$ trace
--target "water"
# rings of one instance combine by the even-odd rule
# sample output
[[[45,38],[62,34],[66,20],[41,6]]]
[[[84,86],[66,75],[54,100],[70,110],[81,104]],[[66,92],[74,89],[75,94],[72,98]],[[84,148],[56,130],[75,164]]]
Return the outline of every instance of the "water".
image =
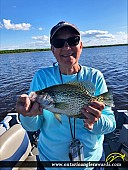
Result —
[[[0,55],[0,120],[2,120],[5,115],[10,112],[15,112],[15,104],[18,96],[24,93],[27,93],[33,76],[36,71],[40,68],[50,66],[56,61],[51,51],[47,51],[45,52],[34,52],[28,53],[8,54],[4,54]],[[128,109],[127,95],[128,89],[128,70],[127,66],[128,62],[127,57],[127,50],[128,46],[114,46],[116,47],[88,48],[84,48],[80,60],[80,64],[93,67],[98,69],[104,74],[108,87],[113,93],[115,105],[116,109]]]

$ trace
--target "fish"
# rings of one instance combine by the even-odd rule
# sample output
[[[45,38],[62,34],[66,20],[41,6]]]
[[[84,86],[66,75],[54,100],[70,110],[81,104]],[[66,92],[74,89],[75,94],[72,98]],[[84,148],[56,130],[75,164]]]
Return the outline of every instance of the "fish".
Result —
[[[105,93],[98,96],[94,96],[95,88],[94,84],[90,82],[86,81],[79,82],[73,81],[75,82],[69,82],[67,83],[54,85],[44,89],[38,91],[32,92],[31,92],[29,96],[30,100],[38,102],[42,107],[42,108],[50,111],[50,112],[54,113],[56,118],[61,122],[60,117],[61,114],[67,115],[69,117],[79,118],[83,119],[83,115],[84,116],[81,112],[81,107],[82,109],[84,105],[88,105],[91,101],[97,101],[102,102],[106,105],[112,107],[114,106],[113,100],[113,96],[108,92]]]

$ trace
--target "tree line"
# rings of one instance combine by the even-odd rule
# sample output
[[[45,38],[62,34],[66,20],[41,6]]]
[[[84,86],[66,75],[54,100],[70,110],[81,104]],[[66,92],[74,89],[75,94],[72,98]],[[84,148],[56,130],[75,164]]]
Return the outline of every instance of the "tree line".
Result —
[[[50,49],[51,48],[47,48],[45,49],[21,49],[7,50],[0,50],[0,54],[14,53],[19,53],[28,52],[32,52],[45,51],[49,51]]]
[[[30,52],[34,52],[45,51],[49,51],[52,49],[48,48],[44,48],[46,49],[21,49],[7,50],[0,50],[0,54],[16,53]],[[119,46],[128,46],[128,44],[114,44],[112,45],[105,45],[91,46],[86,46],[82,48],[90,48],[103,47]]]

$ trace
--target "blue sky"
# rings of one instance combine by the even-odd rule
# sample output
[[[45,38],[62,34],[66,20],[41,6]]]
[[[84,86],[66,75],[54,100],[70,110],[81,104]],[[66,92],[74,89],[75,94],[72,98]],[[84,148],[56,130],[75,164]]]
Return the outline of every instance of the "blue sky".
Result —
[[[50,47],[49,40],[49,33],[51,28],[60,21],[64,20],[70,22],[74,24],[78,27],[81,32],[81,35],[84,46],[98,45],[109,44],[114,44],[127,43],[127,0],[0,0],[0,49],[8,49],[31,48],[45,48]]]

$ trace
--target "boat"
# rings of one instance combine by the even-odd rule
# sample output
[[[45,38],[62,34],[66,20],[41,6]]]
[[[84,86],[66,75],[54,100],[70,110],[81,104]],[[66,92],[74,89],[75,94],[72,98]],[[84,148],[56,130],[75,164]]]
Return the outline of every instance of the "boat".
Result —
[[[38,138],[40,131],[30,132],[25,131],[21,125],[18,113],[8,113],[6,117],[0,123],[0,169],[3,170],[12,170],[10,169],[18,170],[16,169],[23,170],[25,169],[30,170],[28,169],[36,170],[39,162],[38,161],[38,150],[37,148]],[[115,116],[116,118],[117,126],[114,132],[105,135],[104,144],[104,148],[106,159],[108,162],[117,163],[124,162],[122,163],[120,168],[120,166],[111,166],[111,170],[119,170],[128,169],[126,168],[128,161],[128,110],[118,110],[114,109]],[[110,169],[110,166],[106,166],[105,169],[108,170]]]

